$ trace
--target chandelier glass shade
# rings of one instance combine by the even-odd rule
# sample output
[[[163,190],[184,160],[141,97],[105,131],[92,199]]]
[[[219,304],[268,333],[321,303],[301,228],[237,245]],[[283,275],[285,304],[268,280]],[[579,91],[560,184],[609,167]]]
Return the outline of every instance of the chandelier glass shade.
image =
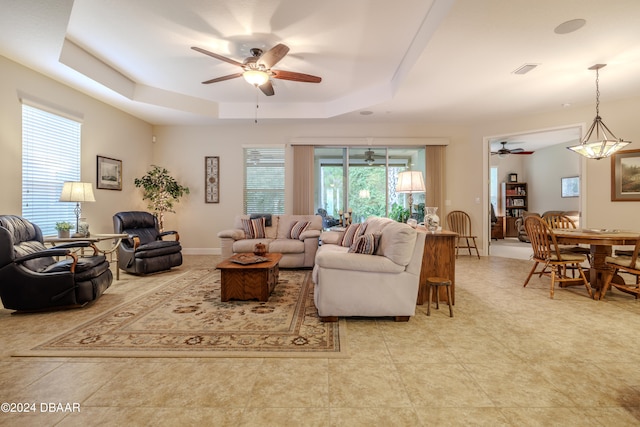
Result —
[[[630,142],[616,137],[613,133],[604,123],[599,114],[599,69],[607,64],[597,64],[589,68],[591,70],[596,70],[596,116],[585,136],[582,140],[580,144],[573,146],[567,148],[587,158],[597,160],[608,157],[629,144]]]

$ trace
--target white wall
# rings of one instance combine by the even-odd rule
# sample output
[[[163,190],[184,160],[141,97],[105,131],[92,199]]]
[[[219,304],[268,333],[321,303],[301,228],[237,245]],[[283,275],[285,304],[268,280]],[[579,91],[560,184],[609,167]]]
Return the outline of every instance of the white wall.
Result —
[[[145,205],[141,200],[139,191],[133,184],[133,178],[143,175],[151,161],[152,150],[151,143],[152,127],[147,123],[118,110],[7,59],[0,56],[0,153],[0,180],[3,184],[0,194],[0,214],[21,215],[21,163],[22,155],[21,106],[18,93],[25,93],[48,104],[82,114],[81,180],[93,183],[96,202],[83,204],[82,209],[93,233],[106,233],[113,232],[112,217],[115,212],[122,210],[144,209]],[[96,158],[97,154],[123,160],[123,191],[96,189]]]
[[[572,211],[580,211],[579,197],[567,198],[561,198],[561,178],[565,177],[580,176],[580,157],[565,147],[577,144],[573,142],[554,146],[538,150],[524,161],[524,165],[528,178],[528,195],[529,211],[541,214],[549,210]]]

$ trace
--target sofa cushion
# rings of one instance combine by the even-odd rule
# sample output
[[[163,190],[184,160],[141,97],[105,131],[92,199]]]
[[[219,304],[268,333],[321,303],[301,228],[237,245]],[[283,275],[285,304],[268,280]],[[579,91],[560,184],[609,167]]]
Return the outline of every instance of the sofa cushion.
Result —
[[[264,213],[262,214],[252,214],[250,215],[250,219],[255,219],[263,217],[265,220],[265,227],[271,227],[272,225],[272,216],[273,215]]]
[[[402,266],[406,266],[411,260],[413,254],[417,233],[418,232],[407,224],[392,221],[384,227],[376,254],[385,256],[390,259],[395,263]]]
[[[255,244],[261,243],[267,246],[267,251],[270,251],[270,245],[273,240],[265,238],[266,239],[243,239],[235,241],[232,246],[232,251],[235,253],[250,253],[254,252]]]
[[[350,247],[348,252],[366,254],[370,255],[374,254],[380,238],[380,234],[372,234],[368,233],[358,237]]]
[[[366,224],[355,223],[349,225],[344,234],[342,238],[341,245],[346,247],[350,247],[357,238],[364,234],[366,228]]]
[[[289,234],[288,238],[293,239],[299,240],[302,233],[307,229],[310,224],[310,222],[306,221],[299,221],[294,223],[289,231]]]
[[[282,253],[282,254],[303,253],[305,252],[305,246],[304,242],[300,240],[290,239],[274,239],[269,245],[269,252]]]
[[[258,239],[266,237],[265,226],[265,218],[263,217],[252,219],[242,219],[242,227],[245,233],[247,239]]]

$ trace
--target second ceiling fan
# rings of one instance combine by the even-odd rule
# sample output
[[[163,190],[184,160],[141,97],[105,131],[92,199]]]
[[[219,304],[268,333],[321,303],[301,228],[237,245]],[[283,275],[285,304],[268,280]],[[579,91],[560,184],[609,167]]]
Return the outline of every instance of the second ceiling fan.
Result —
[[[494,155],[499,155],[499,157],[504,157],[511,154],[515,154],[526,155],[533,154],[533,151],[525,151],[525,150],[521,148],[517,148],[511,149],[506,148],[507,141],[503,141],[499,143],[502,144],[502,147],[496,151],[492,151],[491,154]]]
[[[220,55],[198,47],[192,47],[192,49],[201,53],[231,64],[239,67],[244,71],[219,77],[201,82],[204,84],[209,84],[242,77],[251,84],[259,88],[265,95],[270,96],[274,95],[274,89],[271,82],[271,78],[301,82],[316,83],[320,83],[322,79],[316,76],[296,72],[271,69],[288,53],[289,49],[285,44],[278,44],[264,53],[260,48],[252,48],[250,51],[252,56],[248,57],[242,62]]]

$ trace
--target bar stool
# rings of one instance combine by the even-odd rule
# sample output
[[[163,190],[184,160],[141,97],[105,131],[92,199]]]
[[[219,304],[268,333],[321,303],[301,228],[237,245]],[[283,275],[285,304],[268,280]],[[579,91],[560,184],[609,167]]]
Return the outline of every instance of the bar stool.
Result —
[[[449,307],[450,317],[453,317],[452,305],[451,303],[452,299],[451,292],[451,280],[441,277],[428,277],[426,281],[428,289],[428,300],[427,316],[430,316],[430,311],[432,300],[432,289],[435,288],[436,296],[436,309],[439,309],[439,286],[445,286],[447,294],[447,299]]]

